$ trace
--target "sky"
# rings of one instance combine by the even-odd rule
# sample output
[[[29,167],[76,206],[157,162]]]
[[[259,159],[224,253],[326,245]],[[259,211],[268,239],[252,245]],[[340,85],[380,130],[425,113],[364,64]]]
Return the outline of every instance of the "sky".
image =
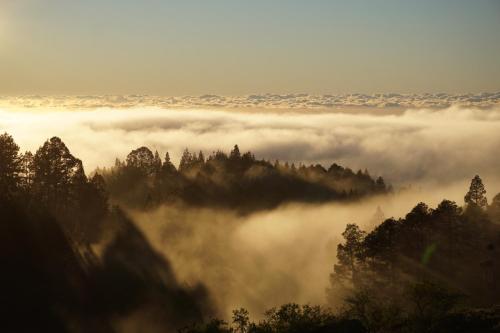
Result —
[[[365,93],[398,92],[403,93],[500,91],[500,1],[496,0],[411,0],[349,0],[344,1],[322,0],[254,0],[250,1],[228,0],[137,1],[123,0],[0,0],[0,95],[45,94],[146,94],[170,96],[211,94],[238,95],[257,93]]]

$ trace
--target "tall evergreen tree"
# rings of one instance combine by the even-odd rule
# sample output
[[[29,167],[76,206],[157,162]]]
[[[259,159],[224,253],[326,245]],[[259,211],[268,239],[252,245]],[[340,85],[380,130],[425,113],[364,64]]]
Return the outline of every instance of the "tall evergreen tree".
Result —
[[[162,163],[161,159],[159,155],[158,151],[155,151],[154,155],[153,164],[153,168],[155,173],[157,174],[161,171]]]
[[[237,160],[241,158],[241,154],[238,145],[235,145],[233,149],[230,153],[229,159],[230,158],[232,160]]]
[[[14,141],[11,135],[5,133],[0,135],[0,196],[12,196],[16,191],[19,181],[19,174],[21,171],[21,160],[19,154],[19,146]]]
[[[478,174],[472,179],[469,190],[464,198],[465,203],[470,205],[471,204],[475,205],[484,209],[487,205],[487,198],[485,197],[486,191],[481,179]]]
[[[174,165],[171,161],[170,156],[168,152],[166,152],[164,161],[162,167],[162,172],[165,174],[171,174],[176,172],[177,171]]]
[[[193,156],[189,151],[187,147],[183,152],[179,165],[179,170],[180,172],[184,172],[188,170],[192,165],[193,161]]]
[[[363,241],[367,233],[360,229],[358,225],[354,224],[347,224],[345,231],[342,234],[345,240],[345,244],[339,244],[337,248],[337,254],[338,264],[334,266],[334,271],[335,273],[332,277],[332,282],[353,281],[356,275],[356,266],[361,254]]]
[[[34,178],[34,158],[33,154],[29,151],[26,151],[25,153],[21,155],[21,167],[20,178],[21,186],[26,190],[30,188],[31,188]]]
[[[38,197],[42,202],[49,204],[54,207],[64,206],[72,200],[75,200],[81,187],[85,185],[87,181],[81,160],[74,157],[59,137],[54,137],[45,142],[43,146],[38,149],[33,160],[34,177],[33,182],[33,186]]]
[[[385,191],[386,189],[386,187],[384,179],[380,176],[376,179],[376,186],[377,190],[381,191]]]
[[[205,157],[202,151],[200,149],[198,156],[198,162],[203,164],[204,162],[205,164]]]

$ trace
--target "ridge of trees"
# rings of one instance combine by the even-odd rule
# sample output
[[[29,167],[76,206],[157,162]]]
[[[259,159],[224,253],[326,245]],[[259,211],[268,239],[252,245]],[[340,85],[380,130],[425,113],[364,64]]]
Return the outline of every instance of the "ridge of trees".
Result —
[[[172,163],[168,151],[162,160],[157,151],[153,153],[148,147],[140,147],[131,151],[123,163],[117,159],[114,167],[97,171],[90,178],[86,175],[81,160],[72,155],[68,148],[59,137],[51,137],[33,154],[29,151],[21,153],[18,146],[9,134],[0,134],[0,184],[3,190],[0,195],[6,198],[21,198],[28,206],[35,203],[46,206],[56,218],[69,221],[63,227],[75,239],[94,241],[107,217],[110,200],[131,207],[147,209],[163,203],[180,203],[202,206],[231,208],[244,212],[271,208],[289,201],[320,202],[331,200],[356,200],[364,196],[386,193],[391,190],[385,183],[382,177],[372,178],[367,170],[355,172],[334,163],[327,169],[318,164],[309,166],[259,160],[250,152],[241,153],[237,145],[227,154],[219,150],[206,157],[203,152],[195,154],[185,149],[177,169]]]
[[[184,149],[178,169],[172,164],[169,154],[161,161],[158,152],[153,152],[146,147],[141,147],[132,151],[123,162],[116,160],[115,166],[101,171],[106,181],[110,195],[115,199],[130,206],[141,208],[154,206],[166,202],[181,202],[193,205],[221,206],[246,210],[271,208],[287,201],[306,201],[318,202],[330,200],[355,200],[364,196],[388,192],[392,189],[385,184],[383,177],[372,178],[367,170],[355,172],[334,163],[327,169],[318,164],[309,166],[284,163],[278,161],[272,162],[256,159],[251,152],[241,153],[236,144],[228,155],[219,150],[206,157],[202,151],[196,154]]]
[[[453,201],[443,200],[434,210],[423,203],[418,203],[403,219],[388,218],[368,233],[355,224],[348,224],[343,234],[344,240],[337,248],[337,262],[330,277],[331,286],[327,293],[332,299],[342,295],[347,301],[347,308],[352,317],[359,319],[370,332],[398,332],[404,327],[412,327],[416,331],[438,332],[437,328],[447,320],[466,320],[456,313],[469,307],[484,307],[493,310],[495,305],[500,304],[500,289],[497,282],[500,277],[500,194],[496,195],[488,206],[484,186],[480,177],[476,175],[471,182],[470,188],[464,198],[465,206],[461,207]],[[496,331],[492,328],[500,321],[500,310],[495,313],[496,323],[484,332]]]

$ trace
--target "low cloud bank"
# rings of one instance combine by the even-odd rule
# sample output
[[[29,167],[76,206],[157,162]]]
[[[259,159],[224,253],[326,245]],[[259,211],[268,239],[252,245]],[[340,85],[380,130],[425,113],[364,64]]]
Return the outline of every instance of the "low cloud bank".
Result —
[[[124,109],[106,108],[80,110],[61,108],[0,108],[0,130],[10,132],[23,150],[36,150],[49,136],[60,136],[75,156],[82,159],[88,172],[99,166],[112,166],[116,157],[123,159],[132,149],[145,145],[163,154],[168,150],[176,163],[185,147],[209,153],[217,149],[230,150],[235,142],[244,150],[251,150],[259,158],[276,159],[306,163],[321,163],[327,166],[334,162],[356,169],[368,168],[373,175],[381,175],[397,187],[412,184],[412,189],[389,196],[372,198],[358,203],[313,205],[291,204],[272,210],[241,217],[232,211],[173,207],[163,207],[147,212],[128,211],[152,245],[169,259],[178,280],[193,285],[200,281],[208,287],[222,313],[229,316],[231,308],[245,306],[257,317],[264,309],[287,302],[323,303],[330,273],[335,260],[336,245],[341,241],[341,234],[347,223],[357,223],[368,229],[374,226],[372,218],[379,205],[387,217],[404,216],[417,202],[424,201],[434,208],[444,197],[462,204],[471,176],[481,174],[490,198],[500,191],[500,154],[500,109],[479,109],[456,107],[440,110],[414,109],[396,113],[356,113],[336,111],[310,113],[298,112],[247,112],[185,109],[179,110],[145,107]]]
[[[206,154],[218,149],[230,150],[234,144],[239,144],[242,150],[250,150],[260,158],[285,160],[297,163],[321,163],[327,166],[334,162],[356,169],[368,168],[373,175],[381,175],[396,186],[411,184],[416,187],[426,183],[450,183],[470,178],[475,174],[481,174],[487,183],[496,182],[500,165],[500,109],[485,110],[454,107],[442,110],[417,109],[404,111],[400,114],[372,114],[333,112],[312,113],[292,112],[281,113],[267,112],[246,113],[229,111],[201,110],[179,110],[152,108],[72,110],[48,108],[0,108],[0,129],[12,134],[23,150],[35,150],[48,138],[55,135],[61,137],[75,155],[82,159],[88,172],[99,166],[111,166],[116,157],[123,159],[132,149],[145,145],[158,150],[162,156],[168,150],[175,161],[178,161],[183,149],[187,147],[195,151],[203,150]]]

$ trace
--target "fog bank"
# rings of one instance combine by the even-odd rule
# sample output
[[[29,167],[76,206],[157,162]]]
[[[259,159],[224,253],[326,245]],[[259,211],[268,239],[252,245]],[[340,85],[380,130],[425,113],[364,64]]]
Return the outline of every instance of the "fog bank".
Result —
[[[87,171],[92,171],[95,167],[112,165],[116,157],[123,159],[132,149],[145,145],[158,150],[162,156],[168,150],[176,163],[186,146],[194,151],[203,150],[206,154],[218,149],[228,150],[235,144],[239,144],[242,150],[251,150],[259,158],[287,160],[292,162],[321,163],[327,166],[334,162],[356,169],[368,168],[373,175],[381,175],[394,185],[436,183],[450,183],[467,179],[478,173],[486,178],[495,178],[500,168],[500,156],[497,150],[500,145],[500,109],[479,110],[453,107],[445,110],[408,110],[400,114],[344,113],[340,111],[316,113],[296,112],[275,113],[271,111],[250,113],[246,112],[206,110],[171,110],[158,108],[69,110],[63,109],[18,108],[0,109],[0,130],[10,132],[23,149],[36,150],[49,136],[60,136],[74,154],[83,160]]]
[[[425,201],[431,207],[436,207],[445,197],[461,204],[468,184],[464,182],[427,191],[412,189],[393,195],[376,197],[355,203],[347,204],[332,203],[319,205],[301,204],[288,204],[271,211],[258,212],[248,216],[240,216],[231,211],[164,206],[149,212],[130,211],[131,215],[156,249],[168,258],[179,280],[192,285],[200,281],[208,287],[222,316],[229,317],[232,309],[244,306],[257,318],[268,308],[289,302],[326,304],[326,290],[329,286],[329,276],[336,261],[336,247],[342,240],[342,234],[347,223],[356,223],[369,232],[380,221],[373,219],[378,206],[386,217],[404,217],[418,202]]]
[[[335,259],[336,246],[347,223],[357,223],[367,230],[374,227],[373,215],[379,205],[387,217],[402,217],[421,200],[434,207],[444,198],[454,200],[461,205],[470,180],[476,174],[481,174],[490,198],[500,191],[500,154],[500,109],[479,110],[454,107],[442,110],[409,110],[399,113],[305,112],[248,112],[205,110],[173,110],[154,108],[113,109],[107,108],[78,110],[72,109],[11,108],[0,110],[0,130],[12,134],[23,150],[35,150],[50,136],[60,136],[74,155],[82,159],[88,172],[98,167],[113,165],[116,156],[123,160],[132,149],[145,145],[164,155],[168,150],[176,163],[185,147],[195,151],[202,150],[207,154],[218,149],[230,150],[237,143],[243,151],[250,150],[259,158],[276,159],[298,163],[322,163],[325,167],[334,162],[355,170],[367,168],[372,175],[381,175],[396,187],[395,195],[372,198],[356,203],[344,204],[332,203],[319,205],[289,204],[276,209],[242,216],[233,211],[166,206],[147,212],[129,211],[130,215],[144,232],[153,246],[169,260],[179,281],[192,285],[201,282],[207,286],[222,315],[227,316],[232,308],[244,306],[257,316],[265,309],[288,302],[321,304],[325,302],[325,292]]]

